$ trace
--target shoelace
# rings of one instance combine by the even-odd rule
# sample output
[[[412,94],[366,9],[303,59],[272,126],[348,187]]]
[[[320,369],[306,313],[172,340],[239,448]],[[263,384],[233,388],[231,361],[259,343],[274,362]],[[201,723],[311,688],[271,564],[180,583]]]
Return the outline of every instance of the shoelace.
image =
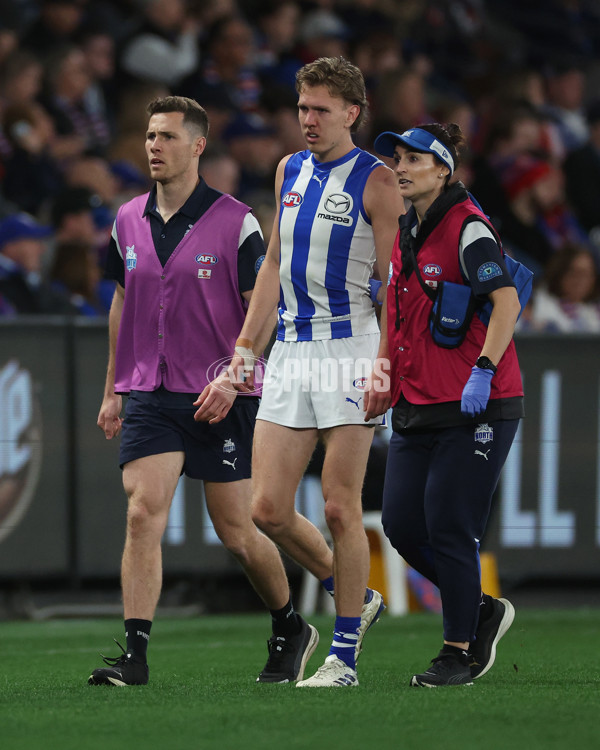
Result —
[[[328,662],[326,661],[316,672],[312,679],[320,679],[318,678],[328,679],[329,675],[329,672],[335,672],[337,665],[335,661]],[[350,668],[348,668],[348,672],[343,676],[337,676],[333,683],[341,685],[349,685],[356,681],[356,678],[352,676]]]
[[[269,667],[273,666],[277,667],[284,657],[286,653],[288,653],[293,650],[293,645],[286,639],[281,637],[273,636],[267,642],[269,653]]]
[[[126,650],[122,646],[116,639],[113,639],[123,653],[117,657],[107,657],[102,654],[100,654],[101,657],[106,664],[112,667],[125,663],[128,661]]]
[[[314,676],[324,676],[328,673],[337,669],[337,661],[327,661],[322,665],[318,669]]]

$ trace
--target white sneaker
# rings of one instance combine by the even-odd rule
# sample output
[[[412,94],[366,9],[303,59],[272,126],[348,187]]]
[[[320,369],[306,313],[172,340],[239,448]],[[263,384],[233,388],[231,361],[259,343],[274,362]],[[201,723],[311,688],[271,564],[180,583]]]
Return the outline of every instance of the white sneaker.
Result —
[[[296,683],[296,687],[335,687],[358,686],[357,672],[348,666],[334,655],[329,655],[323,664],[312,677]]]
[[[368,629],[377,621],[384,610],[385,606],[382,595],[377,590],[373,590],[373,595],[371,601],[363,605],[361,613],[361,619],[355,653],[355,660],[358,661],[362,648],[363,639]]]

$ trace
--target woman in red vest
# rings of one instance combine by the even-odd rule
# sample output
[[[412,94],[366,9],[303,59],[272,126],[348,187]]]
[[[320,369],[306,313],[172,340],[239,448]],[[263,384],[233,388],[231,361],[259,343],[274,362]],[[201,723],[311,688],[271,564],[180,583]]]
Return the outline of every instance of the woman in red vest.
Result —
[[[393,159],[400,192],[411,207],[399,220],[400,226],[392,256],[387,294],[389,341],[393,403],[392,427],[385,481],[382,520],[387,537],[408,563],[440,588],[443,608],[444,639],[442,649],[429,668],[411,678],[411,686],[433,686],[468,684],[488,671],[494,662],[497,642],[512,624],[515,609],[506,599],[494,599],[480,591],[479,543],[485,531],[493,494],[523,413],[523,389],[512,335],[521,308],[516,289],[504,261],[500,240],[482,210],[460,182],[451,182],[465,141],[458,125],[428,124],[397,134],[386,131],[375,140],[375,150]],[[438,331],[429,323],[435,300]],[[482,309],[485,302],[491,313],[488,318]],[[451,330],[451,337],[440,334],[440,329]]]

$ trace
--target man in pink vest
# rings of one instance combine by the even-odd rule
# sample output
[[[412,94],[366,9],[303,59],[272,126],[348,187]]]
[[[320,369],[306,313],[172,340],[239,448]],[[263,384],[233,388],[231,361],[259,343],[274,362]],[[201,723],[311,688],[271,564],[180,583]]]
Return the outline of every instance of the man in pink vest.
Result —
[[[238,400],[224,369],[216,380],[231,409],[224,420],[214,409],[208,385],[235,344],[265,250],[259,226],[248,206],[207,186],[199,175],[199,158],[205,148],[208,122],[205,110],[192,99],[170,96],[150,102],[146,149],[155,188],[121,206],[114,224],[106,274],[118,281],[109,319],[109,358],[105,390],[97,423],[109,440],[121,433],[120,460],[128,502],[127,531],[122,563],[122,585],[126,641],[122,656],[105,659],[107,666],[92,671],[89,684],[132,685],[148,683],[147,647],[162,582],[161,543],[174,493],[181,473],[203,481],[208,511],[219,538],[239,562],[272,615],[274,654],[257,679],[262,682],[289,682],[302,678],[306,662],[316,647],[319,633],[294,611],[284,568],[277,547],[256,529],[250,514],[251,448],[259,394]],[[261,333],[260,350],[266,345],[273,326],[268,324]],[[128,395],[125,417],[121,418],[122,394]]]

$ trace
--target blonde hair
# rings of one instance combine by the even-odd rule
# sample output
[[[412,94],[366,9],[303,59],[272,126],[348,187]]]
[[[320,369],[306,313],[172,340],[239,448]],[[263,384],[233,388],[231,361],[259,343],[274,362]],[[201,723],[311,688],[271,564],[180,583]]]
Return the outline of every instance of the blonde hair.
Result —
[[[296,74],[296,89],[299,94],[306,87],[326,86],[331,96],[338,97],[349,103],[360,107],[360,111],[351,128],[351,132],[357,132],[368,119],[368,103],[364,78],[359,68],[342,57],[330,58],[322,57],[302,67]]]

